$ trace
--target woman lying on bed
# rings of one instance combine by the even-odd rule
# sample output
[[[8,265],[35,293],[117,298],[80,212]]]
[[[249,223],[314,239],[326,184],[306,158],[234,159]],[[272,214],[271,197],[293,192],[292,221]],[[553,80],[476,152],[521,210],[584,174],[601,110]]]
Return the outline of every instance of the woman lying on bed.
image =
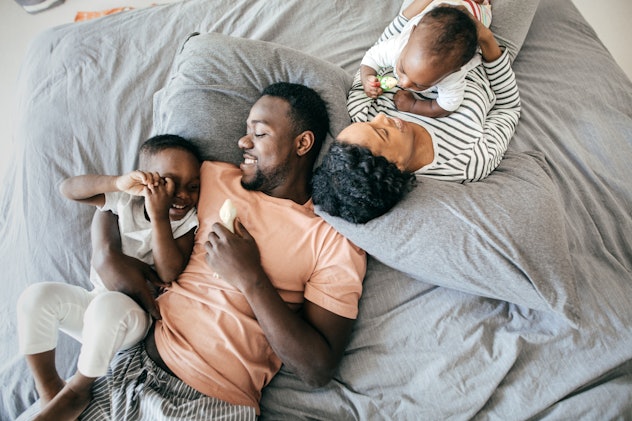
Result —
[[[484,63],[468,72],[465,97],[459,109],[447,117],[435,119],[398,111],[395,105],[399,96],[411,94],[397,88],[373,100],[365,95],[358,72],[348,96],[347,106],[353,123],[342,131],[326,153],[313,179],[313,200],[323,211],[354,223],[364,223],[387,212],[410,190],[419,176],[431,177],[443,180],[461,182],[478,181],[488,176],[499,164],[515,131],[520,115],[520,98],[507,50],[501,49],[490,30],[474,19],[477,24],[478,39]],[[402,29],[407,20],[401,13],[387,28],[378,42]]]

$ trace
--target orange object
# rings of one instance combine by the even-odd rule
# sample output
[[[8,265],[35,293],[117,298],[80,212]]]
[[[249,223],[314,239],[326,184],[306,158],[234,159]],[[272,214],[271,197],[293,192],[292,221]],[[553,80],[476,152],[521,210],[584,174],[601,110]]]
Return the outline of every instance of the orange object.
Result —
[[[109,15],[125,11],[133,10],[133,7],[118,7],[120,8],[115,8],[102,11],[81,11],[77,12],[74,21],[76,22],[89,20]]]

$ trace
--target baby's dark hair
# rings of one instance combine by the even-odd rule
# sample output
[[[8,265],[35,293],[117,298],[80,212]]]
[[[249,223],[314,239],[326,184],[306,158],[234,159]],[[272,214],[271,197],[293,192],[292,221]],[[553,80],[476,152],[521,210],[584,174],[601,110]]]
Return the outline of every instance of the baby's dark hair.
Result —
[[[310,153],[315,161],[325,141],[326,136],[329,131],[330,121],[327,109],[327,104],[316,91],[304,85],[285,82],[278,82],[270,85],[263,90],[262,96],[266,95],[281,98],[287,101],[290,105],[290,119],[296,134],[306,131],[310,131],[314,133],[315,143]]]
[[[436,36],[429,47],[433,55],[441,55],[447,53],[454,58],[459,67],[464,65],[474,57],[478,46],[478,41],[476,25],[467,13],[454,7],[444,6],[438,6],[424,15],[418,26],[424,25]]]
[[[146,140],[141,146],[139,150],[139,155],[143,156],[151,156],[166,149],[170,149],[174,148],[189,152],[200,162],[202,162],[202,157],[199,148],[193,143],[180,136],[171,134],[159,134],[161,135],[156,135]]]
[[[382,156],[376,156],[367,148],[354,144],[334,141],[326,153],[320,166],[316,169],[312,182],[312,195],[313,203],[332,216],[337,216],[353,223],[364,223],[385,213],[398,203],[415,185],[416,179],[413,173],[401,171],[396,165]]]

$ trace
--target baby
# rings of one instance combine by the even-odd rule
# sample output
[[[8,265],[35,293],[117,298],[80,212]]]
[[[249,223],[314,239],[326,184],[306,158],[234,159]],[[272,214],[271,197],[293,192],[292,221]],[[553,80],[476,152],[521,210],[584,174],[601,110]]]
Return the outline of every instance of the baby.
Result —
[[[18,326],[20,350],[24,354],[34,376],[42,410],[36,420],[75,420],[90,402],[92,384],[97,378],[106,374],[110,361],[119,350],[128,348],[144,338],[151,325],[151,317],[133,299],[122,293],[107,290],[96,272],[92,270],[89,278],[95,287],[89,291],[81,287],[62,282],[42,282],[33,284],[22,293],[18,302]],[[157,288],[166,286],[176,279],[187,263],[192,250],[198,222],[196,209],[200,186],[200,154],[192,143],[176,135],[159,135],[148,139],[139,150],[139,169],[120,176],[91,174],[71,177],[60,183],[60,191],[67,198],[98,207],[102,211],[111,211],[118,215],[120,235],[124,253],[137,259],[136,264],[146,264],[147,279],[155,280]],[[56,369],[55,362],[58,328],[82,343],[76,373],[68,383],[64,383]]]
[[[488,28],[491,22],[491,7],[488,0],[414,0],[402,13],[403,20],[409,19],[400,33],[374,45],[365,55],[362,61],[360,71],[363,87],[367,97],[376,98],[387,88],[391,88],[385,83],[381,85],[378,73],[387,73],[391,68],[399,87],[405,89],[397,91],[393,99],[398,110],[429,117],[444,117],[456,110],[462,102],[465,88],[465,77],[468,71],[480,64],[481,60],[477,50],[478,46],[476,26],[471,16],[477,19]],[[423,94],[423,96],[414,95],[411,91]]]

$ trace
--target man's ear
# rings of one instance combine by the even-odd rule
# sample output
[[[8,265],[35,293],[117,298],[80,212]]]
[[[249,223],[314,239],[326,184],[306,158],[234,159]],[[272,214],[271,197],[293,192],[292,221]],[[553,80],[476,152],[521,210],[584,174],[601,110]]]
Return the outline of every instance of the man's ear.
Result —
[[[303,156],[309,153],[312,148],[314,144],[314,136],[313,132],[309,131],[304,131],[296,137],[296,151],[299,156]]]

